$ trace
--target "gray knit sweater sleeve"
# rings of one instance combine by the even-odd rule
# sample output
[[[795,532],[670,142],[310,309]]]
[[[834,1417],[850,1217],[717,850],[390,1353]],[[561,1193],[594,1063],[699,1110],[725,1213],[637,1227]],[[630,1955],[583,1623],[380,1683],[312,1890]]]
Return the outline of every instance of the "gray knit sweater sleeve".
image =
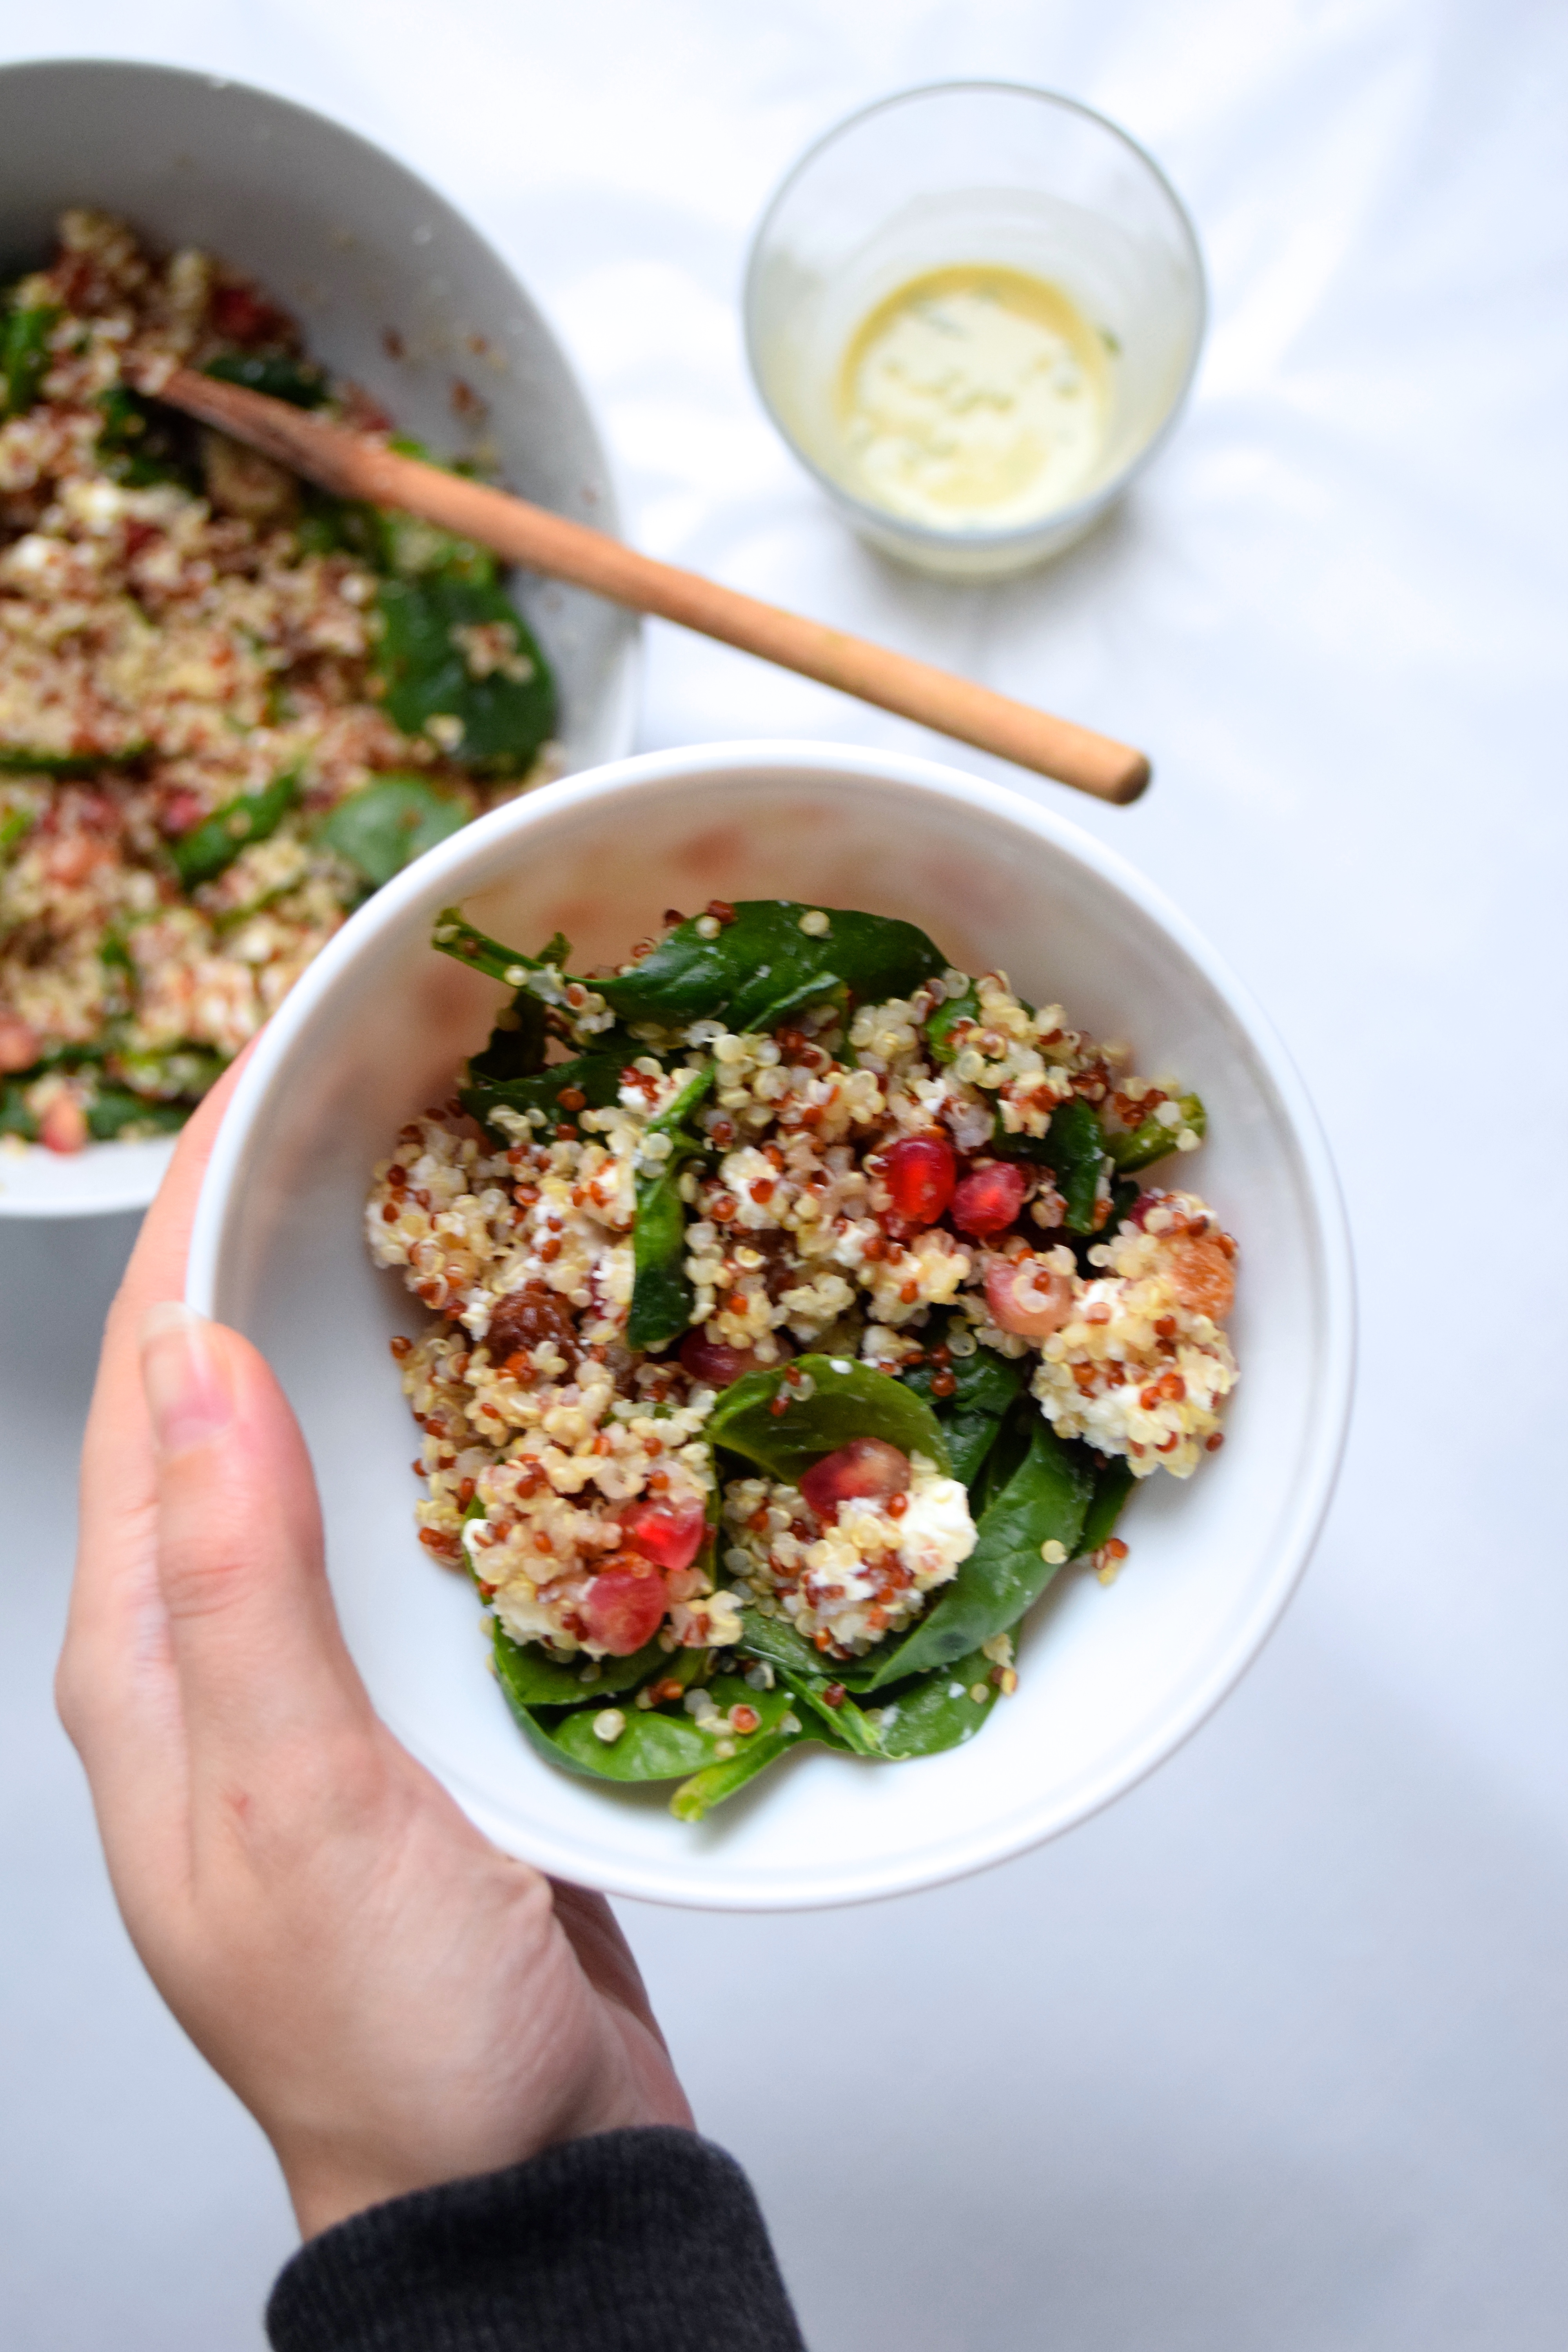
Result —
[[[275,2352],[805,2352],[756,2200],[743,2173],[729,2156],[684,2131],[663,2127],[617,2131],[568,2143],[501,2172],[447,2184],[363,2211],[305,2244],[276,2281],[266,2318]]]

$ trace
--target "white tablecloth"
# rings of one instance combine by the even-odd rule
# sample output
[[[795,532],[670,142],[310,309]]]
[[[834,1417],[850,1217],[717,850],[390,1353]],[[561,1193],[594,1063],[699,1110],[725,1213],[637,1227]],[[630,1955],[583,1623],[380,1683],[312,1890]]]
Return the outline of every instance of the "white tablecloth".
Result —
[[[1564,1569],[1561,1500],[1546,1477],[1563,1411],[1562,1117],[1565,461],[1565,16],[1536,1],[1343,0],[1309,8],[1280,0],[799,0],[746,11],[711,0],[143,0],[138,10],[60,0],[0,19],[3,53],[139,54],[258,80],[347,120],[441,184],[510,255],[552,314],[599,403],[639,543],[1148,744],[1159,782],[1130,813],[1038,787],[1157,877],[1241,969],[1300,1057],[1336,1150],[1356,1230],[1365,1328],[1360,1403],[1338,1504],[1298,1604],[1241,1692],[1155,1780],[1070,1839],[971,1884],[868,1911],[774,1921],[625,1914],[704,2125],[752,2169],[816,2352],[1060,2346],[1098,2352],[1546,2352],[1563,2342]],[[962,74],[1053,85],[1102,107],[1153,148],[1194,212],[1212,273],[1215,328],[1187,423],[1127,510],[1053,571],[1001,590],[952,591],[898,575],[849,541],[765,425],[745,377],[735,302],[748,230],[776,176],[822,128],[887,89]],[[98,1322],[130,1236],[124,1223],[1,1232],[0,2306],[11,2352],[200,2352],[259,2343],[258,2302],[291,2233],[266,2147],[164,2017],[121,1937],[47,1685],[69,1572],[72,1466]],[[788,732],[951,748],[737,656],[653,627],[641,743]]]

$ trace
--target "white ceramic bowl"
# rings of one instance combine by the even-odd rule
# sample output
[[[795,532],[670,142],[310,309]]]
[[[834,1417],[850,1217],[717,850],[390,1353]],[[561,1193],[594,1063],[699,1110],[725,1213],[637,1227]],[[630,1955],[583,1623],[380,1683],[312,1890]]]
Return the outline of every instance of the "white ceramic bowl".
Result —
[[[1334,1175],[1302,1086],[1264,1018],[1185,920],[1120,858],[1044,806],[942,766],[833,746],[749,744],[650,754],[549,787],[457,835],[367,903],[318,960],[270,1024],[226,1114],[199,1206],[187,1284],[192,1305],[247,1332],[274,1363],[301,1419],[323,1490],[332,1584],[348,1640],[383,1716],[497,1843],[571,1880],[617,1893],[721,1909],[841,1904],[929,1885],[1003,1858],[1066,1829],[1133,1784],[1202,1721],[1258,1651],[1303,1568],[1335,1476],[1352,1384],[1353,1308],[1349,1254]],[[972,1745],[939,1759],[880,1767],[809,1748],[696,1827],[670,1818],[667,1789],[627,1792],[565,1776],[527,1748],[488,1671],[474,1593],[415,1541],[410,1420],[386,1341],[423,1318],[398,1278],[372,1267],[362,1234],[369,1172],[406,1117],[448,1094],[457,1064],[483,1042],[499,991],[427,947],[436,910],[457,899],[491,933],[526,948],[563,928],[583,964],[615,960],[671,906],[775,894],[900,915],[923,925],[961,967],[1001,966],[1036,1001],[1060,1001],[1096,1034],[1131,1040],[1141,1069],[1177,1072],[1206,1099],[1214,1140],[1181,1172],[1211,1199],[1242,1243],[1235,1336],[1242,1369],[1226,1448],[1188,1484],[1156,1478],[1129,1507],[1130,1566],[1109,1591],[1079,1570],[1059,1580],[1024,1633],[1019,1688]]]
[[[201,245],[245,268],[300,318],[313,354],[378,397],[402,429],[454,456],[477,436],[491,446],[506,484],[538,503],[614,531],[618,513],[606,460],[584,394],[540,313],[508,267],[458,212],[402,164],[330,120],[246,86],[170,68],[64,60],[0,68],[0,257],[6,277],[48,252],[58,214],[74,204],[121,214],[159,246]],[[633,740],[637,684],[637,623],[628,614],[579,591],[537,581],[519,583],[520,599],[557,673],[562,709],[560,738],[572,770],[622,755]],[[97,1144],[67,1160],[42,1150],[0,1150],[0,1216],[95,1213],[145,1206],[173,1149],[156,1142]],[[452,387],[459,376],[482,395],[489,412],[471,428],[453,411]],[[387,331],[401,337],[402,357],[390,355]]]

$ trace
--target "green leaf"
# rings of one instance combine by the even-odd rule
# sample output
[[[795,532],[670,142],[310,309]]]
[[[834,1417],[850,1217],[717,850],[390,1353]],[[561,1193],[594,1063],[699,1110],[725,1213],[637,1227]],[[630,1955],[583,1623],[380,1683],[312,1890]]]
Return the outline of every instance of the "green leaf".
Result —
[[[768,1737],[759,1731],[739,1746],[733,1757],[708,1765],[681,1784],[670,1800],[669,1811],[681,1821],[697,1822],[759,1775],[805,1738],[816,1736],[808,1729],[802,1734],[778,1732]]]
[[[857,1437],[880,1437],[908,1454],[921,1454],[944,1475],[950,1473],[950,1456],[943,1433],[929,1404],[893,1377],[847,1359],[805,1354],[791,1364],[745,1374],[722,1392],[704,1430],[709,1442],[756,1465],[769,1476],[793,1484],[815,1462]],[[795,1399],[784,1371],[807,1375],[814,1385],[808,1397]],[[781,1392],[792,1400],[778,1416],[770,1408]]]
[[[815,1674],[789,1675],[784,1678],[802,1706],[831,1737],[833,1744],[860,1757],[878,1759],[885,1754],[878,1725],[847,1694],[831,1702],[826,1695],[830,1687],[845,1688],[837,1674],[824,1675],[820,1671]]]
[[[25,745],[0,745],[0,772],[26,773],[66,779],[89,775],[139,760],[149,748],[144,741],[138,741],[116,751],[82,755],[60,753]]]
[[[457,763],[476,772],[496,776],[523,774],[550,732],[556,710],[553,682],[543,655],[507,596],[495,583],[437,572],[427,576],[384,580],[377,595],[383,626],[375,656],[386,688],[384,708],[395,725],[408,735],[430,734]],[[474,676],[461,641],[461,632],[497,625],[510,635],[515,676],[498,668],[483,678]],[[430,721],[454,720],[462,730],[455,743],[442,740],[447,731]]]
[[[0,1134],[13,1135],[30,1143],[38,1139],[39,1128],[37,1117],[25,1104],[22,1081],[7,1079],[0,1083]]]
[[[6,417],[20,415],[32,407],[38,396],[42,381],[51,363],[47,337],[60,314],[58,307],[39,307],[28,309],[14,308],[7,312],[0,342],[0,407]]]
[[[36,813],[23,808],[16,808],[0,817],[0,856],[4,856],[26,838],[37,821]]]
[[[882,1754],[892,1762],[936,1754],[969,1742],[984,1725],[998,1704],[999,1693],[991,1679],[993,1662],[978,1649],[889,1694],[880,1712],[878,1732]],[[970,1694],[977,1687],[985,1695],[977,1701]]]
[[[1126,1173],[1144,1169],[1170,1154],[1175,1148],[1175,1138],[1181,1129],[1169,1127],[1152,1115],[1131,1131],[1107,1136],[1104,1143],[1119,1171]],[[1201,1099],[1194,1094],[1180,1097],[1177,1104],[1182,1115],[1180,1126],[1189,1128],[1202,1139],[1207,1132],[1206,1112]]]
[[[226,1057],[201,1046],[173,1048],[162,1053],[116,1054],[112,1062],[115,1073],[132,1093],[153,1103],[194,1102],[203,1098],[226,1066]]]
[[[960,1019],[977,1023],[980,1017],[978,993],[972,980],[960,998],[948,1000],[932,1013],[925,1025],[925,1037],[931,1058],[941,1064],[952,1063],[960,1049],[951,1039],[951,1030]]]
[[[570,945],[559,933],[537,957],[508,947],[468,924],[458,907],[447,907],[439,911],[432,929],[432,944],[440,951],[470,968],[516,989],[522,985],[528,972],[550,966],[561,971],[570,955]]]
[[[136,489],[172,482],[196,493],[203,485],[193,425],[180,414],[122,385],[114,385],[99,395],[97,404],[103,419],[97,440],[97,458],[103,470],[125,487]]]
[[[697,918],[672,927],[632,971],[594,983],[624,1019],[679,1026],[698,1019],[722,1018],[734,1032],[758,1031],[775,1024],[786,1013],[845,988],[865,1004],[909,995],[924,981],[945,969],[945,960],[927,937],[910,924],[850,910],[826,909],[829,929],[820,937],[801,930],[801,918],[811,911],[801,903],[771,899],[738,902],[733,917],[711,940],[700,934]]]
[[[171,844],[171,854],[181,884],[187,892],[220,875],[246,847],[270,835],[300,798],[299,771],[290,769],[257,793],[238,795]]]
[[[242,386],[305,410],[323,405],[329,396],[329,386],[324,372],[311,362],[279,353],[246,352],[225,353],[210,362],[203,372],[209,377]]]
[[[665,1135],[671,1139],[673,1150],[657,1175],[637,1177],[634,1234],[634,1285],[626,1333],[626,1344],[635,1349],[658,1350],[682,1334],[689,1326],[694,1293],[684,1269],[686,1248],[686,1211],[678,1188],[684,1161],[707,1150],[706,1138],[687,1129],[685,1122],[712,1087],[717,1071],[711,1063],[688,1076],[665,1110],[649,1122],[646,1136]]]
[[[469,1082],[503,1082],[535,1076],[546,1067],[549,1036],[543,1003],[530,991],[522,987],[498,1016],[484,1051],[469,1058]]]
[[[1137,1483],[1130,1463],[1126,1456],[1110,1456],[1100,1461],[1095,1473],[1093,1492],[1079,1540],[1078,1553],[1087,1556],[1098,1550],[1113,1532],[1128,1496]]]
[[[585,1108],[603,1108],[618,1100],[623,1064],[619,1055],[584,1055],[552,1066],[531,1076],[497,1079],[481,1073],[471,1061],[468,1083],[458,1089],[463,1108],[481,1122],[504,1149],[516,1139],[495,1122],[495,1110],[501,1107],[524,1116],[532,1110],[543,1113],[550,1130],[559,1124],[574,1125],[577,1113],[560,1103],[561,1094],[575,1090],[583,1095]]]
[[[470,821],[473,805],[458,792],[416,773],[385,773],[336,803],[321,824],[321,838],[362,874],[373,888],[381,887],[414,860]]]
[[[997,1134],[993,1147],[999,1157],[1044,1164],[1051,1168],[1057,1187],[1066,1202],[1065,1223],[1069,1232],[1083,1235],[1096,1234],[1094,1217],[1100,1179],[1108,1148],[1100,1123],[1090,1104],[1075,1095],[1057,1107],[1044,1137]]]
[[[177,1131],[190,1116],[191,1105],[150,1100],[119,1088],[100,1087],[85,1108],[89,1130],[94,1140],[106,1141],[119,1137],[133,1127],[155,1135]]]
[[[1050,1540],[1061,1544],[1065,1559],[1077,1555],[1094,1479],[1083,1451],[1067,1445],[1041,1417],[1035,1417],[1026,1457],[980,1519],[976,1547],[916,1626],[875,1654],[873,1662],[845,1672],[841,1677],[851,1690],[864,1692],[947,1664],[1016,1624],[1057,1571],[1042,1559],[1042,1545]]]
[[[367,503],[342,499],[309,484],[300,483],[301,511],[294,530],[301,551],[307,554],[345,553],[378,571],[384,568],[383,519],[378,509]]]
[[[593,1727],[605,1709],[595,1697],[564,1711],[552,1713],[513,1702],[514,1711],[533,1745],[551,1759],[584,1777],[630,1783],[680,1779],[728,1759],[719,1753],[721,1742],[742,1753],[750,1742],[780,1734],[781,1719],[793,1712],[793,1694],[780,1686],[770,1692],[755,1692],[739,1676],[718,1676],[708,1685],[721,1717],[736,1703],[750,1706],[759,1717],[758,1729],[751,1734],[703,1730],[685,1709],[639,1708],[631,1705],[616,1710],[625,1717],[624,1727],[612,1742],[602,1739]],[[781,1734],[787,1742],[802,1735]]]
[[[972,1487],[994,1443],[1005,1415],[1024,1386],[1030,1368],[1027,1360],[1003,1357],[988,1347],[978,1346],[972,1355],[953,1359],[948,1370],[957,1384],[952,1395],[938,1398],[931,1393],[938,1369],[929,1361],[902,1374],[902,1384],[929,1402],[947,1441],[953,1476]],[[922,1335],[930,1347],[941,1342],[941,1328]]]
[[[656,1637],[633,1655],[591,1661],[582,1655],[565,1663],[553,1659],[538,1643],[518,1643],[497,1620],[493,1627],[493,1645],[497,1674],[510,1701],[518,1706],[548,1708],[602,1705],[605,1699],[636,1687],[654,1675],[688,1683],[700,1671],[707,1654],[693,1649],[666,1653]],[[599,1671],[591,1685],[583,1682],[583,1669],[595,1663]]]

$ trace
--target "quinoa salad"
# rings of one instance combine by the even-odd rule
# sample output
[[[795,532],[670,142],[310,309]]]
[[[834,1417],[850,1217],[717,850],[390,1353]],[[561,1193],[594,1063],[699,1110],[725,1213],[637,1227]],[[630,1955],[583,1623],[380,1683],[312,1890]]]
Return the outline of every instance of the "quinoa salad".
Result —
[[[306,355],[297,324],[241,274],[195,249],[153,257],[121,222],[80,209],[63,215],[54,260],[0,295],[0,1139],[66,1151],[177,1127],[362,898],[426,847],[549,768],[555,696],[544,657],[505,594],[490,555],[419,522],[334,499],[157,402],[154,389],[174,364],[198,368],[390,438],[391,422],[354,386],[332,383]]]
[[[558,1766],[613,1782],[678,1780],[671,1809],[694,1820],[805,1741],[885,1761],[931,1755],[969,1741],[1016,1687],[1018,1626],[1055,1575],[1079,1559],[1110,1583],[1128,1553],[1117,1520],[1136,1485],[1162,1473],[1184,1480],[1222,1446],[1237,1247],[1211,1207],[1180,1181],[1207,1124],[1198,1097],[1131,1072],[1129,1048],[1095,1043],[1056,1003],[1036,1010],[997,971],[966,975],[907,922],[767,899],[676,912],[615,971],[574,978],[564,939],[523,955],[443,912],[433,943],[513,992],[451,1099],[405,1126],[374,1178],[365,1226],[375,1263],[397,1270],[430,1319],[391,1345],[421,1437],[418,1538],[437,1562],[471,1577],[486,1606],[497,1678],[529,1740]]]

